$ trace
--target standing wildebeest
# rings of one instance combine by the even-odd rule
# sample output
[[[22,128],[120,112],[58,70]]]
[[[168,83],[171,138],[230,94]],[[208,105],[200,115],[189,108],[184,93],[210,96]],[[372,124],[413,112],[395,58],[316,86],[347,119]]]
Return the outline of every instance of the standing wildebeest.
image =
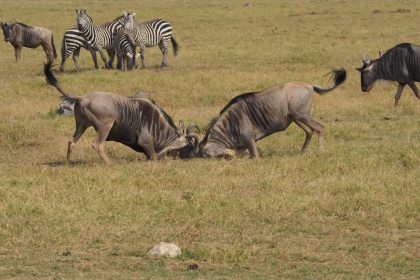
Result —
[[[291,82],[283,85],[271,87],[258,92],[253,92],[241,94],[230,101],[221,111],[218,118],[211,122],[204,138],[200,144],[200,153],[205,156],[220,156],[231,157],[235,155],[237,151],[249,150],[251,158],[258,158],[258,152],[255,142],[276,132],[284,130],[289,126],[291,122],[294,122],[306,132],[306,138],[301,151],[305,151],[310,141],[314,130],[318,135],[320,148],[323,149],[323,139],[324,129],[323,125],[312,119],[310,112],[312,100],[312,92],[314,91],[319,94],[323,94],[332,90],[344,82],[346,78],[346,71],[343,69],[332,70],[332,76],[334,79],[334,84],[331,88],[326,89],[300,82]]]
[[[14,48],[16,61],[17,63],[19,61],[22,47],[32,48],[36,48],[40,45],[42,46],[46,54],[48,61],[52,62],[57,56],[56,50],[53,39],[53,33],[49,30],[45,28],[41,27],[32,27],[22,23],[14,23],[10,24],[6,22],[5,23],[1,23],[5,41],[11,43]]]
[[[413,91],[416,97],[420,99],[420,93],[414,82],[415,81],[420,82],[420,46],[408,43],[402,43],[388,50],[384,55],[377,59],[371,60],[366,56],[363,60],[363,66],[355,69],[361,72],[361,88],[363,92],[368,92],[372,87],[375,81],[380,80],[384,80],[395,81],[399,83],[395,98],[395,108],[397,105],[405,85],[408,85]]]
[[[93,126],[97,133],[93,146],[95,150],[108,165],[110,162],[104,151],[103,145],[105,141],[115,141],[123,144],[139,152],[145,153],[148,159],[160,159],[173,150],[180,149],[187,145],[190,137],[184,133],[183,124],[178,130],[170,117],[160,108],[150,101],[144,98],[130,98],[103,92],[95,92],[85,96],[75,96],[65,92],[63,90],[51,72],[51,63],[47,63],[44,68],[44,72],[48,83],[53,86],[61,93],[64,98],[75,102],[74,111],[76,125],[76,129],[71,140],[68,142],[67,161],[69,161],[72,150],[79,139],[88,127]]]

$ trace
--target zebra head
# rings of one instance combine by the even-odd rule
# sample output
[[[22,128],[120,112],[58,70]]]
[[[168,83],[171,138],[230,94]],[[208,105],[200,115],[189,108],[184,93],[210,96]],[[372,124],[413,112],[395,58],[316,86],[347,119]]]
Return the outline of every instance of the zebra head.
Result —
[[[93,22],[92,18],[88,15],[86,9],[77,10],[76,8],[77,20],[77,28],[81,31],[85,28],[93,23]]]
[[[9,25],[6,21],[5,23],[1,23],[2,28],[4,36],[5,43],[6,42],[8,42],[10,38],[10,32],[11,28],[10,23]]]
[[[123,14],[125,15],[124,22],[124,28],[129,29],[130,29],[134,28],[134,24],[135,22],[134,18],[136,14],[135,12],[131,13],[128,13],[124,11]]]

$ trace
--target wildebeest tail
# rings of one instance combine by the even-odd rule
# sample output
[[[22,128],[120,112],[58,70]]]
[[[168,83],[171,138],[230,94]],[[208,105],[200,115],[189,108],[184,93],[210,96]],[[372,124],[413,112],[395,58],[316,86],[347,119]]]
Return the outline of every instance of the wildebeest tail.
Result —
[[[313,86],[314,91],[318,93],[319,94],[327,93],[327,92],[331,91],[341,84],[346,80],[346,70],[343,68],[338,68],[340,69],[335,69],[330,72],[325,75],[327,75],[331,74],[330,79],[330,80],[333,79],[334,81],[334,85],[331,87],[326,89],[315,86]]]
[[[171,40],[173,48],[174,56],[177,56],[179,52],[180,47],[176,40],[174,36],[172,34],[171,39]]]
[[[51,42],[53,50],[53,56],[55,60],[57,57],[57,53],[56,48],[54,43],[53,34],[51,37]]]
[[[76,101],[81,99],[81,97],[71,95],[71,94],[64,92],[64,90],[63,90],[54,76],[51,71],[52,62],[48,62],[47,64],[44,64],[44,73],[46,77],[46,82],[50,85],[54,86],[62,95],[65,99],[73,101],[73,100]]]

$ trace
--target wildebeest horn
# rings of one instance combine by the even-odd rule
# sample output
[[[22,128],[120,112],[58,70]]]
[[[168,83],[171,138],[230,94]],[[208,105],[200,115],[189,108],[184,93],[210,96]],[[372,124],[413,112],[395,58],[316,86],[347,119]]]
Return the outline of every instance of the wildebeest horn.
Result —
[[[367,56],[369,55],[365,55],[363,58],[363,62],[366,64],[370,64],[371,61],[369,57]]]
[[[179,123],[179,130],[182,136],[183,135],[185,134],[184,124],[182,120],[180,120]]]
[[[187,127],[186,134],[188,135],[190,134],[192,129],[195,128],[199,131],[200,131],[199,127],[194,123],[192,123]]]

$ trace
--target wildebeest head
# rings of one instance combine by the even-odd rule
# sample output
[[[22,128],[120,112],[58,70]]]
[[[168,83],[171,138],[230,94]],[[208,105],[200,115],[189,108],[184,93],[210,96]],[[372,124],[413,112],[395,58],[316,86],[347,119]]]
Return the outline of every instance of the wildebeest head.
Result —
[[[10,38],[10,31],[11,29],[10,24],[9,24],[6,22],[2,23],[1,23],[3,34],[4,34],[4,38],[5,42],[8,42]]]
[[[134,18],[136,14],[135,12],[131,13],[128,13],[124,11],[123,14],[124,16],[125,14],[124,23],[124,28],[128,29],[132,29],[134,26],[134,22],[135,24]]]
[[[82,31],[85,26],[92,23],[92,19],[90,17],[87,13],[86,9],[77,10],[76,8],[77,20],[77,29],[78,27],[79,31]]]
[[[235,153],[233,150],[229,149],[226,145],[226,141],[220,139],[224,138],[223,134],[215,125],[219,118],[215,117],[210,123],[206,131],[206,133],[202,141],[200,142],[198,151],[194,154],[201,157],[223,157],[230,158],[234,157]]]
[[[363,66],[355,69],[361,73],[361,88],[363,92],[367,92],[370,91],[374,83],[377,79],[377,75],[375,74],[373,70],[374,68],[375,60],[371,60],[366,55],[363,59]]]

